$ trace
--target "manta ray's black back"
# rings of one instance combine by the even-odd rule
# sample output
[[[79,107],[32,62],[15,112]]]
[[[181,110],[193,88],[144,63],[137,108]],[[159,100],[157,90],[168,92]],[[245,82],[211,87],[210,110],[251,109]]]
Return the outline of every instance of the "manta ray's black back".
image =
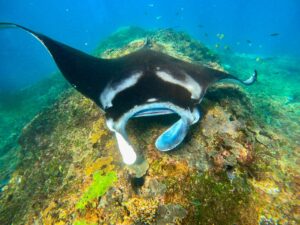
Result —
[[[246,85],[250,85],[255,82],[257,76],[256,72],[247,80],[243,81],[227,73],[209,68],[201,65],[186,62],[160,52],[154,51],[150,49],[144,48],[122,57],[115,59],[103,59],[94,57],[50,38],[44,35],[14,23],[0,23],[0,27],[16,28],[20,28],[28,32],[38,39],[49,51],[63,75],[71,84],[75,88],[84,95],[90,98],[95,102],[105,111],[104,107],[99,98],[104,89],[111,84],[111,94],[106,95],[107,99],[116,94],[115,99],[112,99],[117,107],[113,107],[114,114],[122,114],[137,105],[143,104],[148,99],[155,98],[162,101],[171,102],[184,108],[188,108],[200,102],[207,88],[214,82],[224,79],[232,79],[240,82]],[[133,85],[126,86],[130,79],[136,73],[141,73],[141,78]],[[199,86],[199,92],[196,99],[191,98],[191,93],[196,91],[191,89],[191,82],[195,87]],[[127,87],[119,92],[114,94],[116,87],[121,86]]]

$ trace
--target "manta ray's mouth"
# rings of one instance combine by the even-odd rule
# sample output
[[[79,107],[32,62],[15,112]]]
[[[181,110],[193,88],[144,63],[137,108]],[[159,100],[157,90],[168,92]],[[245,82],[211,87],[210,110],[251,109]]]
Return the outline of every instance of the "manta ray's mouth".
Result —
[[[185,109],[171,103],[167,102],[160,102],[158,103],[150,103],[143,105],[133,107],[132,109],[125,113],[122,117],[115,121],[109,118],[107,121],[108,128],[114,132],[115,132],[120,152],[122,155],[124,163],[129,164],[133,164],[136,159],[136,155],[133,146],[130,144],[126,130],[126,126],[130,118],[143,117],[156,116],[172,114],[177,114],[181,118],[160,135],[157,139],[155,143],[156,148],[161,151],[168,151],[173,149],[179,145],[184,139],[189,129],[190,125],[195,123],[200,119],[200,115],[197,109],[190,111],[189,109]]]
[[[177,113],[173,111],[168,108],[147,108],[149,109],[144,109],[139,111],[131,117],[143,117],[156,116],[172,114],[173,114]]]
[[[186,135],[189,129],[189,125],[190,125],[188,118],[183,118],[181,115],[181,118],[164,132],[158,137],[155,143],[156,148],[161,151],[168,151],[173,149],[179,145],[182,142]],[[135,115],[134,113],[133,117],[141,117],[158,116],[172,114],[177,114],[180,116],[181,113],[176,112],[168,108],[163,108],[151,107],[138,111]]]

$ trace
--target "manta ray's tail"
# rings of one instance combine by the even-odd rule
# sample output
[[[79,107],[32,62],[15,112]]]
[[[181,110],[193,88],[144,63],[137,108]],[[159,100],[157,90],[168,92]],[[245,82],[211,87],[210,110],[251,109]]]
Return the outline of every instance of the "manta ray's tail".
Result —
[[[64,76],[71,84],[74,87],[83,94],[88,97],[94,100],[98,104],[99,91],[105,86],[106,82],[109,78],[109,72],[112,66],[109,60],[97,58],[57,41],[45,35],[31,30],[23,26],[13,23],[6,23],[0,22],[0,28],[18,28],[23,30],[29,33],[35,37],[49,52],[55,61],[58,67]]]

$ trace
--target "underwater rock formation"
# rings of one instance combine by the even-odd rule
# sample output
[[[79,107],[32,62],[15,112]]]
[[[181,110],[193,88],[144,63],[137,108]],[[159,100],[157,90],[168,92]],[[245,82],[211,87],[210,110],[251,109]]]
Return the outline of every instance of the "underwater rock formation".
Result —
[[[143,158],[133,166],[124,166],[116,142],[107,128],[104,116],[92,102],[73,90],[67,90],[56,103],[39,114],[23,129],[20,139],[20,163],[9,182],[3,189],[0,199],[0,224],[76,224],[119,224],[226,224],[268,224],[272,221],[276,224],[296,224],[299,219],[299,204],[293,200],[295,193],[299,193],[299,172],[297,172],[297,156],[299,149],[289,136],[277,132],[276,128],[261,116],[262,98],[251,89],[245,90],[233,84],[218,83],[210,88],[201,105],[202,116],[201,122],[193,126],[187,138],[176,150],[166,153],[157,151],[153,144],[159,135],[176,120],[176,116],[133,119],[128,126],[129,137],[134,145],[138,147]],[[151,48],[162,51],[184,60],[203,63],[212,67],[222,69],[217,55],[185,34],[167,30],[149,32],[138,29],[125,28],[104,42],[108,49],[102,45],[95,51],[95,55],[110,58],[130,53],[143,46],[146,38],[150,38]],[[287,161],[287,153],[293,156],[294,161]]]

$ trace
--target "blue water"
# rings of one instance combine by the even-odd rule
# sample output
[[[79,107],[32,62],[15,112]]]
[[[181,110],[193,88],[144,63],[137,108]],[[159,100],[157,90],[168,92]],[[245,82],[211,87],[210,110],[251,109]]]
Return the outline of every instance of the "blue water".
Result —
[[[29,0],[14,0],[8,1],[0,0],[0,21],[13,22],[26,26],[86,52],[91,52],[99,42],[120,27],[133,25],[145,28],[172,28],[185,31],[209,46],[214,46],[218,44],[227,45],[236,52],[260,55],[294,55],[300,56],[300,1],[296,0],[211,0],[146,0],[142,1],[130,0],[88,0],[84,1],[72,0],[49,1]],[[47,52],[38,42],[25,32],[14,29],[1,29],[0,34],[0,90],[12,90],[26,87],[58,70]],[[224,34],[222,41],[215,35]],[[278,36],[269,36],[273,33],[278,33]]]

